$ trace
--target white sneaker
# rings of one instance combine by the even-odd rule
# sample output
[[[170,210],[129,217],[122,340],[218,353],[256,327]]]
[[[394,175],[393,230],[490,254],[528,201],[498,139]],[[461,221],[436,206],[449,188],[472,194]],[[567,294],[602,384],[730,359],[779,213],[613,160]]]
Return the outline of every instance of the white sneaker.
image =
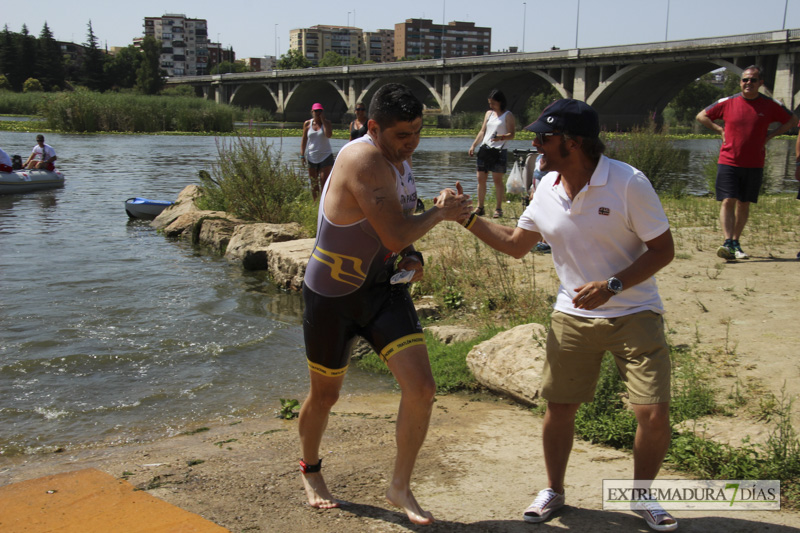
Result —
[[[539,492],[532,504],[524,511],[523,517],[526,522],[535,523],[542,522],[548,519],[552,513],[563,506],[565,502],[565,496],[556,492],[550,487]]]
[[[677,521],[666,511],[662,507],[657,501],[648,497],[644,497],[631,503],[631,510],[643,517],[650,528],[656,531],[673,531],[677,529],[678,525]]]
[[[739,241],[735,241],[733,247],[734,251],[734,255],[736,259],[749,259],[749,255],[744,252],[738,242]]]

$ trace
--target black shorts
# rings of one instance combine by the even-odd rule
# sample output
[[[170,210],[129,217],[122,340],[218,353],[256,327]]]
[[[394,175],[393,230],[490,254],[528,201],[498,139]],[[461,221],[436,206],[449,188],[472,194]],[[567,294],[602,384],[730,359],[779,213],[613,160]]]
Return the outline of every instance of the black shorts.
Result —
[[[719,201],[729,198],[735,198],[742,202],[746,202],[757,203],[763,179],[763,168],[750,168],[736,167],[722,164],[718,164],[718,169],[716,181],[716,199]]]
[[[368,288],[363,287],[352,294],[340,297],[324,297],[303,286],[303,295],[305,306],[303,323],[307,360],[311,370],[323,375],[333,377],[346,374],[352,348],[358,336],[362,336],[385,361],[407,347],[424,344],[424,335],[412,301],[405,284],[389,285],[388,280]]]
[[[485,161],[479,157],[477,159],[477,172],[492,172],[505,173],[507,170],[507,149],[501,149],[497,158],[490,161]]]
[[[331,154],[319,163],[313,163],[307,160],[308,168],[311,169],[315,169],[320,170],[328,167],[332,167],[334,163],[334,158],[333,154]]]

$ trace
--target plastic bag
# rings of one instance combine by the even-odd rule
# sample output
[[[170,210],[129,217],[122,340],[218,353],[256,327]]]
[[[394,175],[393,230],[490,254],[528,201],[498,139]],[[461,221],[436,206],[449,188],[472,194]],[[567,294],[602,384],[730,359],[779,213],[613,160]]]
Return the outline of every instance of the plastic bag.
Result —
[[[515,162],[507,180],[506,187],[506,194],[523,194],[526,192],[523,180],[522,170],[518,162]]]

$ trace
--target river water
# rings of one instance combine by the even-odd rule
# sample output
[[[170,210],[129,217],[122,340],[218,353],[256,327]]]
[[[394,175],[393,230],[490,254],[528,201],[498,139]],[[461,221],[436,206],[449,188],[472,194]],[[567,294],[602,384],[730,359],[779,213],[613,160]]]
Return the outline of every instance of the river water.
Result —
[[[197,171],[209,168],[217,153],[214,137],[124,135],[49,135],[45,137],[59,155],[58,166],[67,177],[65,189],[0,197],[0,455],[157,438],[213,421],[274,413],[281,398],[304,398],[307,382],[301,324],[301,296],[276,290],[262,273],[247,272],[221,258],[199,253],[184,242],[167,240],[145,223],[127,221],[123,200],[135,196],[172,201],[187,184],[197,183]],[[468,193],[475,193],[474,162],[465,154],[471,140],[463,138],[424,139],[415,155],[415,171],[421,196],[429,198],[460,178]],[[343,393],[365,393],[393,388],[393,380],[351,369]],[[34,133],[0,132],[0,148],[27,157],[34,143]],[[718,141],[680,141],[696,168],[707,153],[718,149]],[[791,141],[772,142],[775,161],[769,168],[787,173],[786,159],[794,154]],[[291,160],[297,161],[299,138],[269,140]],[[704,192],[704,182],[690,166],[685,177],[694,192]],[[797,190],[790,176],[778,175],[770,189]],[[529,142],[514,141],[509,148],[529,148]],[[332,140],[336,152],[345,142]]]

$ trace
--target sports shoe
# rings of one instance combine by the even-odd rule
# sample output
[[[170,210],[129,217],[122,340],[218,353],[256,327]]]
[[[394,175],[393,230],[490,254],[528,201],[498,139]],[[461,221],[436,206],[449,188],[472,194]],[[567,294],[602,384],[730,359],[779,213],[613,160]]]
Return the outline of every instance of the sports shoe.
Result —
[[[550,487],[539,492],[532,504],[524,511],[523,517],[526,522],[535,523],[542,522],[548,519],[551,514],[563,506],[565,502],[565,496],[556,492]]]
[[[666,511],[662,507],[657,501],[646,496],[631,503],[631,510],[643,517],[650,528],[657,531],[673,531],[677,529],[678,525],[677,521]]]
[[[536,244],[535,249],[537,252],[546,253],[551,253],[551,247],[548,243],[542,242],[540,242]]]
[[[733,241],[733,243],[734,255],[736,259],[749,259],[749,255],[744,252],[738,242],[739,241]]]
[[[726,260],[731,261],[735,260],[736,256],[735,255],[736,251],[732,246],[728,245],[721,245],[717,250],[717,256]]]

